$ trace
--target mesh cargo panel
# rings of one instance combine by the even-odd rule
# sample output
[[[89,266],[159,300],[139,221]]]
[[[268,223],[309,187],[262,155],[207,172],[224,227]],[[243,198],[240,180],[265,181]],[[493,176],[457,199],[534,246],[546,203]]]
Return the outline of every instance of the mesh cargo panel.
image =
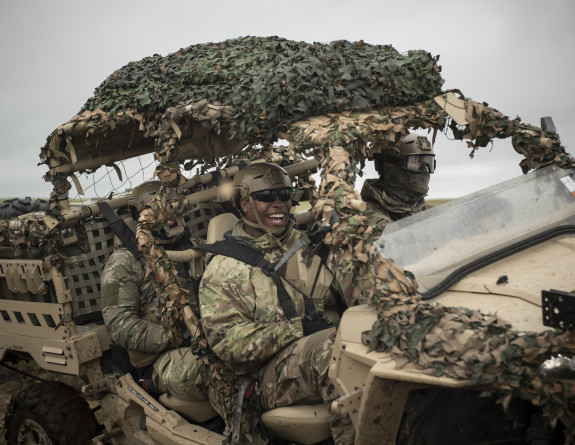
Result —
[[[226,212],[221,202],[208,202],[206,203],[200,203],[197,208],[189,212],[184,215],[185,225],[190,229],[191,237],[206,239],[209,220],[215,216]]]
[[[75,256],[68,257],[66,261],[66,275],[69,288],[72,294],[74,319],[78,323],[97,320],[101,319],[100,292],[101,288],[100,283],[101,274],[106,262],[114,250],[114,235],[110,230],[108,222],[104,219],[87,221],[84,225],[90,247],[90,252]],[[213,203],[202,203],[195,209],[184,215],[185,223],[193,236],[205,239],[209,221],[212,217],[225,212],[221,203],[215,202]]]
[[[70,257],[66,261],[66,275],[73,299],[73,314],[76,322],[83,322],[87,320],[101,319],[100,294],[100,276],[107,260],[114,250],[114,235],[111,231],[106,220],[94,220],[84,223],[90,247],[90,252]]]

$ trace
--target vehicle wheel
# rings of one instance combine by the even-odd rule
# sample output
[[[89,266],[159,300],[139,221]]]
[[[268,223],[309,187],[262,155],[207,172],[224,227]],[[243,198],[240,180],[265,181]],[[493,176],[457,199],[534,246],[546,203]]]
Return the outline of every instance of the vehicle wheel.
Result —
[[[78,392],[69,386],[59,382],[42,382],[29,385],[12,398],[6,412],[5,419],[5,437],[8,445],[78,445],[87,444],[91,439],[99,434],[100,427],[87,403]]]
[[[505,413],[494,397],[480,397],[478,392],[459,390],[452,390],[440,388],[411,391],[397,438],[397,445],[459,445],[491,444],[526,445],[531,442],[529,434],[533,434],[532,416],[536,413],[536,408],[526,402],[519,400],[513,400]],[[563,444],[564,436],[558,431],[538,428],[537,437],[545,437],[544,444]]]
[[[15,198],[3,200],[0,204],[0,218],[4,218],[9,219],[25,214],[45,209],[49,201],[42,199],[37,199],[33,200],[29,197],[25,198]]]

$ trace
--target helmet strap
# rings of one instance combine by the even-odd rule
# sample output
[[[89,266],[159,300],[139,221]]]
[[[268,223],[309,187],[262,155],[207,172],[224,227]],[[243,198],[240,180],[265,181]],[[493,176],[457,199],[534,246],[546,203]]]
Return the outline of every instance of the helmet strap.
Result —
[[[285,227],[277,228],[269,228],[264,225],[256,209],[255,203],[251,195],[248,196],[248,201],[257,222],[257,223],[248,220],[245,216],[245,214],[242,214],[242,219],[245,224],[249,226],[260,230],[266,233],[270,233],[274,235],[279,235],[285,231]]]

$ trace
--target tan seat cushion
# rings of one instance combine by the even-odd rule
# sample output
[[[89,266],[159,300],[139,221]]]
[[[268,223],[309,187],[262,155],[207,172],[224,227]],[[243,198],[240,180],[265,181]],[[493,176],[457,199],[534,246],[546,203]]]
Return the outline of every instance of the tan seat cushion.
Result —
[[[329,414],[327,408],[322,404],[314,405],[296,405],[277,408],[266,412],[262,414],[262,419],[265,425],[272,433],[284,438],[304,445],[308,445],[316,443],[331,437],[331,433],[329,425]]]
[[[206,242],[209,244],[213,243],[217,241],[223,240],[225,232],[232,230],[235,224],[238,220],[236,216],[231,213],[224,213],[214,217],[210,219],[208,227]]]
[[[160,403],[169,409],[171,409],[179,413],[185,417],[195,422],[201,423],[214,418],[217,414],[208,400],[193,402],[185,400],[166,394],[162,394],[159,398]]]

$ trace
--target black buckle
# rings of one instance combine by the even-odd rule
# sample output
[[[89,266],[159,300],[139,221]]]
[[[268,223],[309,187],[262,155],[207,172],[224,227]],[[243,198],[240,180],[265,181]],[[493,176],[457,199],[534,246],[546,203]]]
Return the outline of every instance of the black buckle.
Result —
[[[542,291],[543,325],[563,330],[573,330],[575,327],[575,294],[571,293],[552,289],[549,291]]]

